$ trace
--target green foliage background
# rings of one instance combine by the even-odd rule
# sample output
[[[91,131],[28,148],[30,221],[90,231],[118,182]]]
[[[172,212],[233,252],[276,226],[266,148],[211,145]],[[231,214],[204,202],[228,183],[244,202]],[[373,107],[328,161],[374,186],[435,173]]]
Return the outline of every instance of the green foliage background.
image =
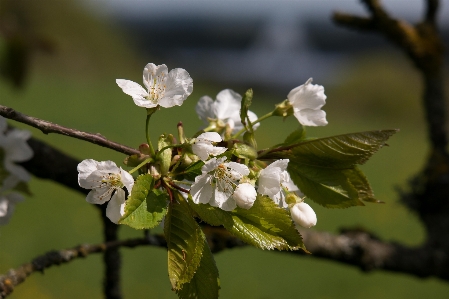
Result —
[[[52,56],[36,55],[25,90],[16,91],[4,81],[0,81],[0,103],[27,114],[63,125],[91,132],[98,132],[115,141],[136,147],[144,141],[145,110],[134,105],[130,97],[122,93],[115,83],[117,77],[141,82],[141,70],[147,62],[162,63],[149,56],[143,57],[124,45],[128,42],[117,28],[110,28],[72,5],[70,1],[40,0],[40,7],[33,7],[35,1],[26,1],[35,12],[36,32],[47,36],[55,42],[58,51]],[[337,232],[340,227],[362,227],[377,234],[382,239],[402,242],[409,245],[419,245],[424,239],[424,232],[417,218],[398,202],[395,187],[406,188],[405,182],[423,166],[427,148],[423,115],[420,106],[421,83],[416,72],[400,53],[387,51],[357,55],[351,64],[341,71],[340,82],[337,86],[326,86],[327,103],[324,109],[327,113],[329,125],[322,128],[308,128],[308,135],[320,137],[367,130],[398,128],[402,130],[389,141],[390,146],[381,150],[362,168],[371,183],[377,198],[387,203],[340,210],[329,210],[310,202],[319,217],[316,229]],[[306,257],[298,257],[284,253],[264,251],[249,247],[242,249],[233,249],[215,255],[221,279],[221,298],[273,299],[282,298],[446,298],[449,293],[449,285],[436,279],[420,279],[402,274],[379,272],[367,274],[348,266]],[[32,178],[31,189],[35,195],[19,205],[9,225],[0,227],[0,274],[29,261],[37,255],[51,250],[71,247],[84,243],[99,243],[102,238],[102,227],[97,209],[86,203],[83,196],[50,182]],[[68,264],[46,270],[44,275],[36,273],[16,289],[10,298],[101,298],[102,263],[100,255],[93,255]],[[165,249],[144,247],[123,250],[123,290],[126,298],[178,298],[171,290],[167,272],[167,254]],[[190,73],[194,80],[194,92],[182,106],[160,111],[152,117],[152,136],[155,142],[159,133],[176,133],[176,123],[182,119],[188,136],[193,134],[201,124],[194,112],[196,101],[206,93],[213,97],[223,88],[232,88],[243,95],[245,88],[195,81],[195,73]],[[32,128],[34,136],[55,146],[79,159],[113,160],[119,164],[125,156],[91,144],[62,136],[52,135],[47,136]],[[283,122],[279,118],[265,121],[255,133],[261,148],[281,141],[297,126],[294,118]],[[283,100],[288,92],[274,94],[254,88],[253,110],[260,116],[271,110],[274,104]],[[124,238],[139,236],[143,233],[123,225],[120,235]],[[170,69],[181,65],[168,65]],[[304,83],[298,77],[298,85]],[[18,127],[26,126],[10,122]],[[318,77],[314,82],[320,84]]]

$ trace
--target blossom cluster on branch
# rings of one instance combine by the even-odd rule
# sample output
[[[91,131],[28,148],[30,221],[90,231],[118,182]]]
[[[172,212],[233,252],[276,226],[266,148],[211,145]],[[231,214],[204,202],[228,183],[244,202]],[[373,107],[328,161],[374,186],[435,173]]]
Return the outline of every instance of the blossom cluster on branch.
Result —
[[[204,235],[196,219],[214,226],[221,226],[244,241],[261,249],[296,250],[307,250],[297,229],[298,225],[309,228],[317,224],[317,215],[305,201],[311,200],[327,208],[341,208],[364,205],[364,201],[377,202],[366,178],[356,165],[365,163],[371,155],[384,146],[386,141],[396,130],[371,131],[324,138],[308,138],[304,127],[327,125],[326,113],[321,109],[326,101],[323,86],[312,84],[312,79],[290,91],[286,99],[275,106],[274,110],[261,117],[249,110],[254,94],[250,88],[243,97],[229,88],[219,92],[214,100],[208,96],[201,97],[195,109],[205,127],[191,137],[185,136],[183,124],[178,122],[177,135],[167,134],[160,135],[156,148],[150,140],[150,119],[159,109],[182,105],[193,91],[193,81],[187,71],[179,68],[169,71],[166,66],[149,63],[144,68],[143,79],[144,87],[132,81],[117,78],[116,83],[138,106],[146,108],[146,142],[139,145],[139,153],[128,156],[124,162],[132,170],[126,171],[111,161],[84,160],[78,166],[78,182],[82,188],[91,189],[86,199],[89,203],[100,204],[108,203],[106,215],[114,223],[128,225],[136,229],[149,229],[163,223],[168,249],[168,271],[173,290],[182,298],[200,294],[199,298],[218,298],[218,271]],[[281,143],[259,151],[254,133],[262,121],[270,117],[285,117],[294,116],[298,121],[298,127]]]

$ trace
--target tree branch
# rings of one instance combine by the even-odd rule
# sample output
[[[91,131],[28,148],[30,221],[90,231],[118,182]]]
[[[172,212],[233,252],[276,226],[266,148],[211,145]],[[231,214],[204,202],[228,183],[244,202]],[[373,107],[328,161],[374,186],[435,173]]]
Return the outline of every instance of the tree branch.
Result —
[[[45,134],[54,133],[68,136],[90,142],[128,155],[139,154],[139,151],[121,144],[111,141],[107,139],[103,136],[99,134],[94,134],[81,131],[65,127],[40,119],[23,114],[11,108],[4,106],[0,105],[0,115],[5,117],[31,126],[36,128],[40,130]]]

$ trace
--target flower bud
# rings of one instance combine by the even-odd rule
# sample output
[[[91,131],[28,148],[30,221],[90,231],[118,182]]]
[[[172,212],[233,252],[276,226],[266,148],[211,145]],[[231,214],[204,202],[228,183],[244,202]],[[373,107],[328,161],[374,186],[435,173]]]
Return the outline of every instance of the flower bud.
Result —
[[[252,207],[257,196],[257,193],[255,189],[251,184],[247,183],[243,183],[238,185],[234,192],[233,197],[237,205],[241,208],[245,209],[249,209]]]
[[[299,225],[304,227],[309,228],[316,225],[317,221],[317,218],[315,213],[311,207],[307,204],[303,202],[294,205],[290,210],[291,216],[294,222]]]

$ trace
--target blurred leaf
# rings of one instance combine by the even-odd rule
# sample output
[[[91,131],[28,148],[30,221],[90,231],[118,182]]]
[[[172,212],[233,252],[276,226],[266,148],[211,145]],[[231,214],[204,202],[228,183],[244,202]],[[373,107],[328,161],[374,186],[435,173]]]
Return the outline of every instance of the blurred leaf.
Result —
[[[238,208],[230,212],[224,211],[216,207],[213,207],[207,204],[195,204],[190,201],[190,206],[198,215],[203,220],[211,225],[217,226],[222,225],[235,236],[238,237],[247,243],[259,248],[264,249],[295,250],[300,248],[306,250],[301,238],[292,221],[289,212],[275,204],[270,198],[259,195],[253,205],[249,210]]]
[[[201,229],[195,220],[187,204],[179,192],[175,192],[177,201],[170,204],[165,221],[164,233],[167,241],[168,251],[168,271],[171,284],[174,290],[180,290],[184,284],[190,282],[194,276],[200,264],[202,257],[205,244],[205,238]]]
[[[153,188],[154,182],[152,176],[148,174],[140,175],[135,182],[130,195],[126,202],[125,208],[125,212],[119,222],[121,224],[125,224],[136,229],[148,229],[157,226],[167,211],[163,207],[163,198],[165,202],[166,207],[166,198],[159,194],[153,192]],[[149,207],[147,207],[147,196],[156,201]]]
[[[219,279],[219,273],[212,254],[210,250],[206,240],[205,239],[204,246],[203,255],[199,266],[195,274],[190,282],[183,284],[181,289],[178,293],[178,297],[181,299],[213,299],[218,298],[220,286]]]

